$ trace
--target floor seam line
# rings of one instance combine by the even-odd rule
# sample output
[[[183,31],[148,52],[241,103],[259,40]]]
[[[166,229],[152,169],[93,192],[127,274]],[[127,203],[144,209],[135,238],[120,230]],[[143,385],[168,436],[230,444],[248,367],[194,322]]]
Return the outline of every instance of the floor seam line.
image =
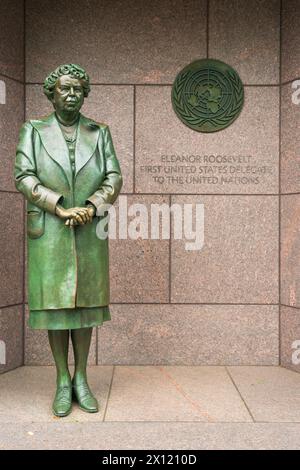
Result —
[[[108,407],[108,405],[111,393],[112,386],[115,370],[115,365],[113,365],[112,373],[111,378],[109,389],[107,397],[106,404],[103,416],[102,422],[105,422],[106,415]]]
[[[240,391],[232,376],[231,375],[229,370],[227,366],[225,366],[225,369],[233,385],[245,406],[251,418],[254,423],[256,422],[252,413],[250,410],[250,409]]]

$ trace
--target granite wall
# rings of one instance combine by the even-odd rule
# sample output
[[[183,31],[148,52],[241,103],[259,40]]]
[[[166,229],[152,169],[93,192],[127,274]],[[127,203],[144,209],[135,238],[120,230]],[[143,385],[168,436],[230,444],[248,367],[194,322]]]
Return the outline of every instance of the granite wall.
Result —
[[[300,5],[297,0],[284,0],[282,14],[282,34],[281,105],[281,221],[280,229],[281,235],[281,271],[280,282],[281,286],[280,305],[280,334],[281,364],[285,366],[300,372],[300,150],[300,138],[299,134],[300,112],[300,61],[299,43]]]
[[[110,240],[112,319],[94,333],[90,362],[102,364],[212,364],[276,365],[280,362],[279,335],[284,366],[291,358],[290,339],[299,329],[299,287],[297,211],[299,205],[296,146],[297,108],[291,101],[291,82],[299,76],[297,62],[297,31],[300,20],[295,1],[289,0],[141,0],[115,1],[26,0],[26,119],[34,118],[52,111],[40,87],[46,75],[60,63],[76,62],[87,69],[94,87],[82,110],[86,115],[109,124],[124,177],[122,197],[127,196],[127,204],[143,203],[149,208],[154,204],[204,203],[204,246],[199,251],[186,251],[184,240],[176,240],[172,237],[174,229],[171,218],[169,239]],[[223,60],[237,70],[245,86],[245,105],[239,118],[229,128],[214,134],[200,134],[183,125],[172,110],[170,96],[172,83],[180,69],[192,60],[207,57]],[[13,305],[14,315],[4,308],[11,322],[22,307],[22,256],[16,255],[17,242],[4,235],[5,270],[12,264],[14,276],[3,273],[4,305]],[[51,364],[51,356],[44,332],[32,332],[25,327],[25,364]],[[191,163],[182,163],[182,176],[175,173],[174,156],[207,156],[201,181],[187,178]],[[23,208],[22,199],[9,184],[12,164],[11,152],[0,183],[3,196],[20,202],[18,226]],[[207,177],[221,169],[220,157],[230,166],[231,177],[223,180]],[[15,266],[20,270],[20,289],[11,288],[17,281]],[[13,106],[14,126],[20,127],[15,117],[21,98]],[[18,81],[5,78],[22,91],[22,76]],[[166,177],[162,180],[155,177],[159,167]],[[279,328],[279,310],[281,302],[281,336]],[[7,243],[11,243],[13,255],[8,252]],[[2,115],[6,126],[9,112]],[[282,254],[280,275],[280,233]],[[9,75],[4,61],[4,74]],[[282,12],[282,38],[280,24]]]
[[[92,353],[93,360],[104,364],[278,364],[279,286],[279,180],[280,0],[221,1],[213,0],[96,1],[80,2],[65,0],[46,2],[26,0],[26,118],[34,118],[52,110],[41,92],[41,85],[46,75],[60,63],[74,62],[86,67],[92,80],[93,90],[84,107],[85,115],[109,123],[124,176],[123,196],[127,195],[127,203],[165,204],[204,203],[205,235],[203,248],[198,251],[186,251],[185,240],[166,239],[162,240],[110,240],[112,321],[99,328]],[[179,121],[171,108],[170,92],[174,78],[181,68],[192,60],[205,57],[218,58],[235,67],[245,84],[245,106],[238,120],[227,129],[219,133],[207,135],[194,132]],[[164,172],[171,171],[174,164],[168,162],[171,155],[242,157],[243,163],[233,164],[231,179],[225,183],[216,183],[205,177],[201,183],[179,178],[167,178],[163,183],[154,177],[157,166],[162,166]],[[44,336],[26,330],[26,364],[50,363],[51,357],[45,345]],[[245,168],[250,162],[255,176],[244,178]],[[184,162],[184,172],[190,165]],[[218,162],[206,166],[221,166]]]
[[[24,8],[23,1],[17,0],[1,0],[0,5],[0,207],[1,221],[0,244],[1,259],[0,280],[0,373],[17,367],[23,364],[23,330],[24,290],[23,286],[24,274],[24,203],[22,195],[16,191],[13,179],[13,171],[15,147],[20,127],[24,119]]]

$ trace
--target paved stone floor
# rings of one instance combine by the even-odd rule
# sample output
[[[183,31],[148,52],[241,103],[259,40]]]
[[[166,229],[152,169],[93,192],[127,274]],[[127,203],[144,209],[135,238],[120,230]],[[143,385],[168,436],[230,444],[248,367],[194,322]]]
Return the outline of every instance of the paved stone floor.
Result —
[[[64,418],[57,418],[52,415],[51,406],[55,390],[55,371],[53,367],[22,367],[0,376],[0,448],[9,449],[194,449],[300,449],[300,374],[280,367],[266,366],[236,366],[232,367],[210,366],[95,366],[89,368],[89,382],[100,403],[100,412],[96,414],[83,413],[74,403],[72,414]]]

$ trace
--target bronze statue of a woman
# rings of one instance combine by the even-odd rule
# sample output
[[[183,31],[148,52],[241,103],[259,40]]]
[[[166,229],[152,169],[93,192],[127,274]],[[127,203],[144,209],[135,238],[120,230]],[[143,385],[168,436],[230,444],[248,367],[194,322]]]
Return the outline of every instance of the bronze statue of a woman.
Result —
[[[15,161],[15,183],[17,190],[23,193],[27,201],[28,292],[29,315],[29,326],[34,329],[47,329],[57,372],[57,388],[53,404],[53,411],[56,416],[66,416],[71,412],[72,396],[77,400],[81,409],[88,412],[98,412],[98,404],[88,385],[86,369],[91,339],[92,329],[111,319],[109,308],[109,263],[108,240],[97,237],[96,228],[101,207],[105,204],[113,204],[122,188],[122,177],[108,125],[96,122],[82,115],[80,110],[90,90],[89,77],[84,69],[74,63],[60,66],[46,78],[43,89],[46,96],[53,103],[54,113],[36,120],[29,120],[22,126]],[[69,331],[71,333],[75,362],[74,375],[72,379],[68,368]]]

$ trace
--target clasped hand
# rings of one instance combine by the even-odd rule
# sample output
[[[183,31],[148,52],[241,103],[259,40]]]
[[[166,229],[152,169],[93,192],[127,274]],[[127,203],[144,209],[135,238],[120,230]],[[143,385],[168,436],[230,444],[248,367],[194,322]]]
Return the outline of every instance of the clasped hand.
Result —
[[[56,214],[61,218],[66,220],[64,225],[70,226],[79,225],[77,224],[83,225],[87,223],[91,223],[94,215],[95,215],[95,209],[92,205],[85,207],[75,207],[66,209],[59,205],[56,205]]]

